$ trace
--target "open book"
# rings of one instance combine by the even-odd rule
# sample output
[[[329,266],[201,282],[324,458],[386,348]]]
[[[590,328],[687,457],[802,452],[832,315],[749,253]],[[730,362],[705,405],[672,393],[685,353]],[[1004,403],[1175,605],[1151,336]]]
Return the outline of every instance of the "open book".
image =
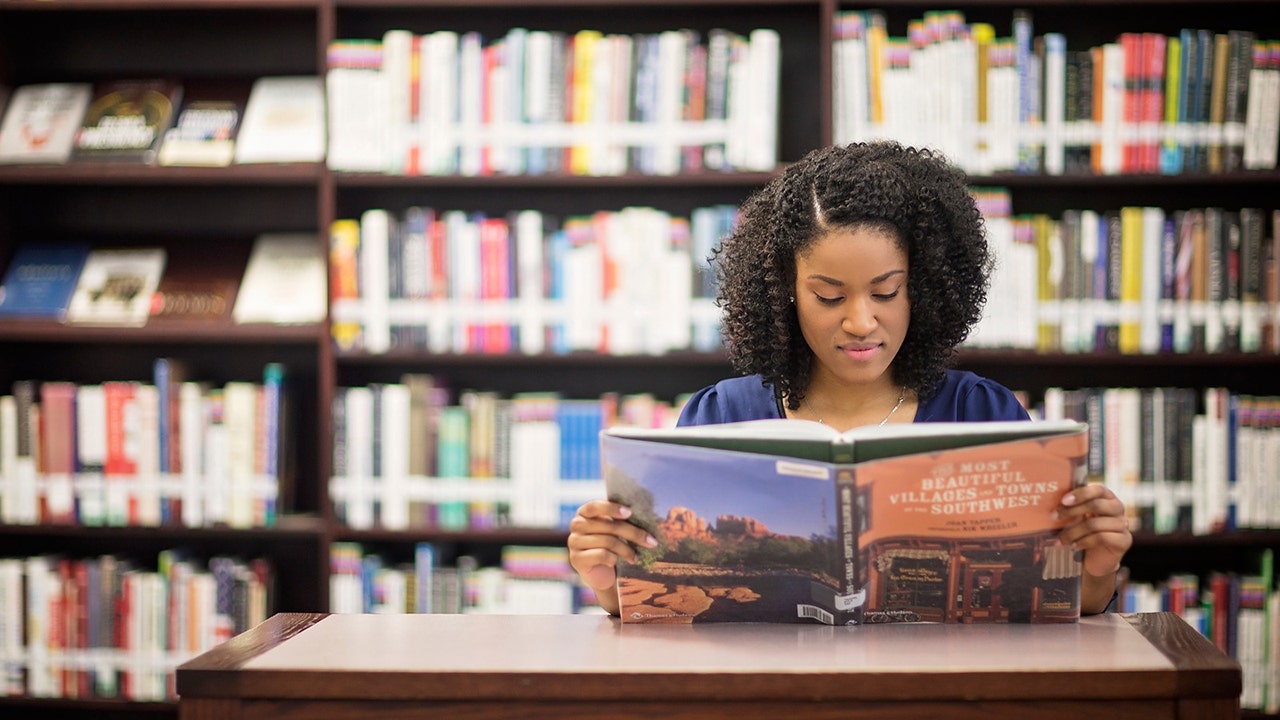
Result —
[[[758,421],[669,429],[611,428],[601,434],[602,465],[609,499],[632,507],[632,521],[659,540],[657,548],[639,548],[640,562],[618,564],[621,621],[680,623],[729,621],[858,624],[889,622],[1075,622],[1080,614],[1080,564],[1077,551],[1059,546],[1056,537],[1063,524],[1049,516],[1064,493],[1086,481],[1087,425],[1073,421],[905,424],[857,428],[842,434],[825,425],[799,419]]]

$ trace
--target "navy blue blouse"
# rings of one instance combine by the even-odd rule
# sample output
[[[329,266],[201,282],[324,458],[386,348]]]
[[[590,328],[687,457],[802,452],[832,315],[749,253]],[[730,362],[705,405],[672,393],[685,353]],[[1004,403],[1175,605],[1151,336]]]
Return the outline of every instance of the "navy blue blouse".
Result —
[[[1001,384],[967,371],[949,370],[944,383],[933,396],[920,400],[914,422],[996,421],[1029,420],[1029,415],[1013,393]],[[714,424],[763,419],[785,418],[781,405],[771,386],[765,385],[759,375],[726,379],[697,391],[684,406],[677,424],[681,426]]]

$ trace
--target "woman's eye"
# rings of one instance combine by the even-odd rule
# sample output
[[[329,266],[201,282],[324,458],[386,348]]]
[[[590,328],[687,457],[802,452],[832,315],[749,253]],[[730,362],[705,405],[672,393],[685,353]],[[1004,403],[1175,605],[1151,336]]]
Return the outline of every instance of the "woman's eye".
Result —
[[[834,305],[840,302],[844,298],[840,297],[826,297],[819,295],[815,295],[818,302],[823,305]]]
[[[872,295],[877,301],[888,301],[893,299],[897,297],[900,291],[895,291],[891,293],[877,294]]]

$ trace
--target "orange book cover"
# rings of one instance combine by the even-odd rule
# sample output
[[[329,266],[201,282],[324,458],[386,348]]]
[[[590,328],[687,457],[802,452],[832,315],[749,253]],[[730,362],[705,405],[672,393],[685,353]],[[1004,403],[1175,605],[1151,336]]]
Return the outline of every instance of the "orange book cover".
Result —
[[[620,612],[623,623],[788,622],[854,625],[894,622],[1037,623],[1078,621],[1081,569],[1078,553],[1056,542],[1062,524],[1049,518],[1063,494],[1087,480],[1087,425],[1073,421],[909,424],[854,429],[842,434],[816,422],[763,420],[673,429],[610,428],[601,439],[603,471],[609,498],[632,507],[632,521],[659,540],[655,548],[639,548],[639,563],[618,565]]]

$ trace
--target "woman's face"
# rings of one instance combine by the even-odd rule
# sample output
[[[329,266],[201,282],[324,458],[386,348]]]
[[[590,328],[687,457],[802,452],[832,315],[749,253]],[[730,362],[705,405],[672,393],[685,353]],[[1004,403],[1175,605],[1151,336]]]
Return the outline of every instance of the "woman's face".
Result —
[[[868,384],[892,381],[892,375],[886,373],[904,341],[910,322],[910,304],[907,294],[908,257],[894,234],[872,227],[859,227],[854,229],[838,229],[820,237],[796,258],[795,302],[802,334],[815,356],[814,378],[826,374],[843,384]]]

